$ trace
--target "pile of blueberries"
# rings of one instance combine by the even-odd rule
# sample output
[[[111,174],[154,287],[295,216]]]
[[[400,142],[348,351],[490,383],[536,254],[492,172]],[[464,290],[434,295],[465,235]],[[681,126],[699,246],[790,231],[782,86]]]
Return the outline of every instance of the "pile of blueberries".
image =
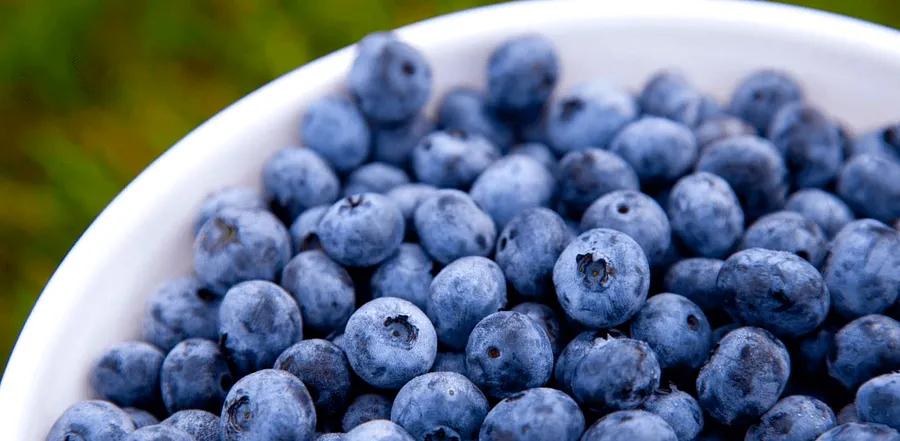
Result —
[[[47,440],[210,441],[602,441],[773,440],[796,441],[900,441],[900,234],[895,223],[900,219],[900,123],[855,137],[805,99],[801,86],[783,71],[763,70],[747,75],[723,106],[672,71],[655,74],[637,96],[603,81],[590,81],[551,98],[560,75],[559,60],[549,40],[531,34],[506,41],[488,58],[486,90],[456,89],[443,96],[433,121],[422,113],[432,88],[432,71],[422,54],[390,33],[377,33],[362,40],[342,93],[323,97],[309,106],[299,125],[303,146],[280,149],[262,170],[263,193],[235,186],[212,194],[202,206],[196,225],[193,276],[165,283],[147,302],[142,339],[116,345],[101,356],[89,378],[98,399],[75,403],[54,423]]]

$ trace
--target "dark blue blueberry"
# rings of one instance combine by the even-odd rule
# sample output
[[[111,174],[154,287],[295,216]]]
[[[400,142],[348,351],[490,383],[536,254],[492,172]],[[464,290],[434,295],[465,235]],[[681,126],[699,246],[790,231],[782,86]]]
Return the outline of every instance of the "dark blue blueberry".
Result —
[[[491,216],[497,227],[501,228],[514,217],[526,209],[549,206],[555,193],[556,181],[552,174],[536,160],[524,155],[510,155],[495,162],[490,166],[475,180],[469,193],[474,201],[487,213]]]
[[[433,194],[438,189],[428,184],[414,183],[397,186],[386,193],[386,196],[393,201],[401,211],[405,220],[407,229],[412,231],[415,229],[414,224],[414,214],[420,203]]]
[[[372,154],[373,160],[406,168],[409,163],[412,150],[426,135],[434,130],[434,123],[426,117],[418,115],[411,120],[398,125],[378,126],[372,128]]]
[[[204,289],[195,277],[185,277],[166,282],[151,296],[146,305],[142,325],[142,338],[166,352],[182,340],[194,337],[199,338],[216,339],[218,330],[218,310],[221,299],[210,291]]]
[[[177,428],[193,436],[198,441],[220,441],[220,420],[219,416],[203,410],[184,410],[175,413],[170,416],[161,423],[163,425],[169,425]]]
[[[659,387],[661,372],[660,366],[651,347],[645,342],[628,338],[609,337],[605,340],[597,341],[590,347],[575,367],[570,380],[570,386],[575,398],[586,407],[600,411],[612,411],[636,408],[642,403]]]
[[[308,339],[300,342],[290,347],[283,352],[274,363],[274,368],[289,372],[301,380],[309,392],[315,404],[317,415],[321,416],[338,415],[345,407],[350,397],[351,387],[351,378],[350,367],[341,348],[326,340],[318,339]]]
[[[441,263],[446,264],[464,256],[488,256],[493,249],[497,232],[495,225],[491,218],[475,204],[469,195],[457,190],[439,190],[421,202],[415,211],[414,222],[417,234],[424,249],[432,258]]]
[[[833,194],[819,189],[804,189],[792,194],[786,202],[784,209],[802,214],[806,218],[816,223],[828,238],[832,238],[848,223],[854,219],[853,213],[846,204]]]
[[[410,182],[409,176],[401,169],[395,166],[384,163],[374,162],[362,166],[352,172],[347,178],[344,188],[344,196],[350,196],[355,194],[370,193],[375,193],[384,194],[396,187]]]
[[[584,434],[580,441],[678,441],[677,435],[674,430],[660,417],[652,413],[640,410],[616,411],[605,416],[592,425]]]
[[[778,110],[786,104],[803,99],[803,91],[797,82],[786,73],[773,70],[760,70],[745,77],[732,93],[729,112],[740,117],[756,128],[761,134],[765,133]]]
[[[708,146],[701,154],[695,170],[711,173],[722,177],[731,187],[739,200],[748,221],[753,220],[764,214],[781,208],[784,204],[788,187],[786,166],[781,156],[771,143],[764,139],[751,136],[736,136],[723,139]]]
[[[193,262],[197,277],[203,285],[220,295],[224,294],[230,287],[244,281],[257,279],[274,280],[291,258],[291,242],[286,228],[277,218],[267,211],[254,211],[224,210],[213,217],[202,227],[193,244]]]
[[[109,402],[97,400],[79,401],[69,407],[55,422],[46,437],[46,441],[70,441],[75,440],[96,441],[124,441],[129,434],[135,430],[135,426],[130,416],[124,411]]]
[[[734,136],[749,135],[755,135],[757,130],[739,118],[728,115],[719,115],[703,122],[695,128],[693,131],[697,144],[701,151],[707,146],[726,138]]]
[[[270,368],[278,356],[288,347],[302,339],[302,318],[298,307],[291,295],[277,285],[264,281],[248,281],[235,286],[227,292],[220,308],[219,319],[219,341],[223,351],[228,358],[236,375],[241,376],[261,369]]]
[[[661,71],[652,76],[645,85],[639,98],[640,107],[643,113],[666,118],[691,127],[695,126],[700,122],[702,117],[701,112],[704,106],[704,97],[695,89],[688,82],[680,73],[669,71]]]
[[[795,355],[795,368],[806,374],[813,375],[826,371],[826,361],[833,342],[835,333],[833,329],[824,326],[819,329],[811,333],[804,336],[798,340]]]
[[[598,198],[610,192],[618,190],[639,190],[639,181],[637,175],[630,165],[617,155],[603,150],[592,148],[567,153],[560,161],[558,174],[559,186],[559,198],[564,207],[574,215],[579,215],[586,209]]]
[[[460,352],[438,352],[436,356],[435,361],[430,372],[454,372],[467,377],[467,372],[465,364],[465,354]]]
[[[787,351],[780,341],[763,329],[751,327],[742,327],[730,332],[722,338],[708,362],[701,370],[697,378],[698,400],[705,411],[717,421],[726,425],[743,425],[754,421],[776,403],[785,387],[790,371],[790,359]]]
[[[837,234],[831,243],[823,271],[823,276],[831,294],[833,306],[836,312],[847,318],[855,318],[863,315],[883,312],[900,297],[900,252],[900,231],[871,219],[865,219],[849,223]]]
[[[522,154],[530,157],[536,160],[548,169],[551,173],[556,174],[558,168],[557,159],[553,152],[544,144],[536,142],[530,142],[515,146],[511,149],[510,154]]]
[[[430,285],[427,303],[427,313],[433,324],[441,343],[450,348],[459,350],[465,347],[471,331],[482,319],[504,307],[507,299],[506,282],[501,268],[491,260],[480,256],[469,256],[453,261],[439,272]]]
[[[199,409],[218,412],[221,408],[224,399],[234,380],[225,357],[214,342],[203,339],[188,339],[175,346],[168,354],[163,362],[160,377],[160,384],[163,402],[170,413],[188,409]]]
[[[673,186],[668,199],[667,213],[673,233],[685,247],[703,257],[719,258],[725,256],[733,249],[743,233],[744,223],[744,213],[732,188],[727,181],[711,173],[698,172],[687,176],[681,179]]]
[[[135,428],[140,428],[146,426],[157,424],[159,423],[158,419],[152,414],[144,410],[131,407],[121,409],[129,415],[132,420],[134,424]]]
[[[196,441],[195,438],[186,432],[172,426],[159,424],[157,425],[145,426],[129,434],[124,441]]]
[[[403,215],[395,204],[385,196],[372,193],[364,193],[346,197],[333,204],[322,218],[318,227],[318,234],[322,247],[329,257],[346,266],[361,267],[376,265],[384,261],[396,251],[402,242],[405,230]]]
[[[673,429],[679,441],[690,441],[695,439],[704,427],[703,413],[697,400],[687,393],[678,390],[673,387],[671,390],[660,389],[652,395],[641,405],[641,409],[659,416]]]
[[[609,146],[610,151],[620,156],[632,166],[639,178],[642,186],[656,187],[673,182],[683,175],[689,172],[697,160],[698,148],[692,132],[684,125],[664,118],[654,117],[644,117],[625,126],[612,141]]]
[[[900,121],[872,131],[862,135],[850,144],[851,150],[850,154],[855,155],[867,153],[880,155],[900,161]]]
[[[553,354],[548,336],[538,323],[527,316],[517,312],[505,311],[491,314],[479,322],[471,332],[466,347],[466,365],[469,378],[489,396],[502,399],[522,390],[541,386],[549,381],[553,368]]]
[[[384,396],[376,394],[364,394],[356,397],[353,402],[349,405],[342,419],[342,431],[347,432],[360,425],[369,421],[376,420],[389,420],[392,406],[392,401]]]
[[[863,217],[870,217],[886,223],[891,223],[900,218],[900,175],[900,162],[885,156],[869,154],[861,154],[850,159],[844,166],[840,173],[837,188],[837,192],[846,203],[859,215]]]
[[[883,315],[873,314],[855,319],[836,332],[827,362],[829,375],[836,379],[848,389],[852,390],[870,378],[900,369],[900,322]]]
[[[256,189],[241,186],[224,188],[208,195],[200,207],[200,211],[194,224],[194,231],[197,233],[206,221],[222,210],[228,208],[244,210],[261,210],[266,209],[266,204],[264,198]]]
[[[422,310],[426,310],[429,293],[429,288],[433,279],[432,273],[433,263],[420,246],[412,243],[404,243],[393,256],[381,264],[372,276],[371,281],[372,294],[374,298],[387,297],[397,297],[411,302]]]
[[[791,173],[792,183],[796,188],[817,187],[824,187],[836,178],[844,159],[843,147],[838,132],[838,127],[815,108],[802,102],[798,101],[783,106],[775,115],[768,129],[768,137],[785,158],[786,164]]]
[[[347,320],[355,308],[355,295],[353,282],[346,270],[321,251],[314,250],[303,252],[295,256],[284,269],[280,283],[295,299],[300,309],[304,325],[318,334],[328,334],[334,331],[342,330]]]
[[[638,191],[632,190],[617,190],[604,195],[593,202],[585,212],[581,220],[580,229],[584,231],[596,228],[606,228],[616,230],[626,234],[637,242],[641,247],[650,265],[657,265],[662,262],[670,245],[672,231],[666,214],[660,206],[650,197]]]
[[[537,35],[525,35],[508,40],[497,47],[490,55],[487,68],[487,97],[491,106],[501,112],[525,120],[529,120],[539,113],[549,98],[559,77],[559,61],[552,43],[547,38]]]
[[[716,310],[721,307],[723,300],[716,286],[717,276],[724,262],[718,259],[700,258],[690,258],[681,260],[669,267],[664,280],[664,287],[666,291],[683,295],[707,312]]]
[[[560,353],[556,361],[554,373],[554,378],[559,387],[564,391],[571,394],[571,380],[575,370],[581,360],[593,346],[604,343],[605,339],[604,334],[597,331],[586,331],[580,333],[567,344]]]
[[[779,211],[764,216],[758,219],[747,228],[739,248],[743,249],[756,248],[790,252],[806,260],[816,268],[822,267],[828,248],[828,240],[816,223],[800,214],[790,211]]]
[[[837,416],[837,424],[856,423],[860,422],[858,415],[856,406],[855,402],[851,402],[842,408],[839,412]]]
[[[475,438],[489,408],[487,400],[480,390],[472,382],[462,375],[450,372],[435,372],[422,375],[411,380],[401,388],[394,400],[391,411],[391,420],[402,427],[417,440],[469,440]]]
[[[357,56],[348,74],[347,86],[356,99],[361,111],[371,120],[382,124],[403,122],[415,116],[424,105],[430,95],[432,84],[432,73],[428,62],[418,50],[399,40],[392,33],[375,33],[367,36],[357,44]]]
[[[400,426],[388,420],[373,420],[360,425],[345,434],[344,441],[416,441],[413,437]]]
[[[646,304],[636,315],[630,325],[631,336],[648,343],[655,353],[661,368],[687,368],[691,370],[698,368],[706,361],[712,343],[710,325],[703,311],[695,304],[683,296],[669,293],[662,293],[649,298]]]
[[[338,94],[320,98],[309,105],[303,117],[301,125],[301,137],[304,144],[325,159],[339,172],[346,172],[354,169],[362,164],[368,158],[370,150],[370,133],[364,117],[351,100]]]
[[[266,441],[273,440],[296,441],[305,441],[314,438],[317,418],[313,402],[304,384],[293,375],[280,370],[270,369],[263,369],[247,376],[238,381],[229,392],[222,409],[220,420],[222,441]]]
[[[595,80],[573,88],[553,103],[549,110],[547,125],[547,133],[551,147],[560,155],[573,151],[588,148],[606,148],[619,131],[638,116],[638,109],[633,97],[620,88],[601,80]]]
[[[361,307],[351,316],[345,329],[344,347],[349,363],[358,376],[368,383],[376,387],[386,389],[398,389],[411,379],[429,371],[433,363],[437,350],[437,338],[434,327],[425,314],[409,301],[391,297],[385,297],[372,300]]]
[[[499,119],[485,103],[485,97],[480,93],[472,89],[458,88],[450,91],[443,98],[438,110],[438,125],[444,130],[450,131],[457,130],[484,137],[501,150],[507,150],[513,141],[513,134],[512,129]]]
[[[504,228],[499,237],[495,259],[509,282],[519,294],[528,297],[540,297],[552,292],[552,271],[559,255],[572,239],[572,234],[562,218],[554,211],[544,208],[526,209],[511,220]]]
[[[319,249],[320,245],[317,232],[318,225],[321,219],[330,206],[328,205],[319,205],[306,210],[298,216],[291,225],[289,229],[289,234],[291,238],[294,254],[310,250]]]
[[[816,441],[900,441],[900,432],[881,424],[852,422],[839,425],[822,434]]]
[[[462,188],[468,188],[481,173],[500,156],[498,149],[484,137],[459,130],[433,132],[424,138],[414,149],[412,153],[412,168],[418,180],[423,183],[433,185],[437,187]]]
[[[866,382],[858,389],[855,402],[860,419],[865,422],[884,424],[900,431],[900,371],[875,377]]]
[[[161,402],[159,389],[160,381],[160,371],[165,354],[155,347],[145,342],[130,341],[117,344],[108,349],[99,359],[94,366],[90,375],[90,383],[97,395],[118,405],[143,408],[153,408]]]
[[[333,203],[338,197],[340,192],[340,183],[335,173],[322,157],[312,150],[305,148],[285,148],[277,152],[265,163],[262,173],[263,184],[267,195],[274,206],[284,214],[285,218],[293,219],[306,209],[314,206]]]
[[[535,320],[548,335],[554,356],[558,355],[561,349],[561,323],[556,313],[548,306],[542,303],[530,302],[525,302],[517,305],[511,309],[512,311],[522,313]]]
[[[783,398],[779,401],[760,418],[759,422],[750,427],[746,434],[745,441],[772,441],[776,440],[791,441],[813,441],[820,435],[836,425],[836,420],[833,411],[824,403],[812,397],[799,395],[794,395]]]
[[[578,441],[585,428],[585,419],[576,402],[566,394],[554,389],[546,388],[534,388],[517,393],[499,402],[487,415],[478,437],[478,441],[503,441],[507,440],[526,441]]]
[[[645,256],[639,244],[625,234],[614,230],[600,228],[586,231],[573,240],[560,255],[554,267],[553,279],[558,298],[563,308],[570,317],[582,325],[593,328],[608,328],[625,322],[638,311],[645,301],[649,288],[650,269]]]

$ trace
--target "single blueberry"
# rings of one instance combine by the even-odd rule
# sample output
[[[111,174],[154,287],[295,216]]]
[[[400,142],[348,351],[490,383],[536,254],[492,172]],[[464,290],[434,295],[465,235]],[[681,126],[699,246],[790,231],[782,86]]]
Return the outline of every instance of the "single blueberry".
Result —
[[[467,372],[465,364],[465,354],[460,352],[438,352],[436,356],[435,361],[430,372],[454,372],[467,377]]]
[[[398,252],[382,263],[373,274],[371,280],[371,289],[373,298],[388,297],[396,297],[409,301],[422,310],[426,310],[430,287],[433,279],[432,273],[433,263],[420,245],[411,243],[404,243],[399,247]]]
[[[799,84],[786,73],[773,70],[759,70],[745,77],[735,89],[731,97],[730,112],[746,121],[756,128],[761,134],[767,130],[776,113],[783,106],[789,103],[802,100],[803,92]]]
[[[140,428],[146,426],[157,424],[159,423],[158,419],[152,414],[144,410],[131,407],[121,409],[129,415],[132,420],[134,424],[135,428]]]
[[[444,130],[450,131],[457,130],[484,137],[501,150],[506,151],[514,140],[513,130],[497,117],[485,102],[485,98],[481,93],[471,89],[463,88],[457,88],[448,92],[443,98],[438,109],[438,125]]]
[[[784,209],[802,214],[806,218],[816,223],[828,238],[832,238],[848,223],[854,219],[853,213],[846,204],[833,194],[819,189],[804,189],[791,194],[786,203]]]
[[[577,364],[570,379],[570,386],[575,398],[586,407],[600,411],[612,411],[636,408],[642,403],[659,387],[661,371],[657,358],[650,346],[643,341],[627,338],[610,337],[593,344]]]
[[[147,343],[134,341],[117,344],[108,349],[99,359],[94,366],[90,375],[90,383],[97,395],[118,405],[151,409],[161,404],[160,393],[160,370],[166,355],[155,347]]]
[[[559,198],[565,208],[573,215],[578,216],[598,198],[613,191],[620,190],[639,190],[638,176],[629,164],[616,154],[593,148],[587,148],[582,150],[570,152],[560,160],[558,176],[559,186]]]
[[[827,362],[829,375],[851,390],[873,377],[900,369],[900,322],[883,315],[873,314],[858,318],[847,324],[836,333]]]
[[[389,199],[382,195],[371,193],[363,193],[344,198],[332,205],[322,218],[318,227],[318,236],[324,250],[332,259],[346,266],[362,267],[375,265],[384,261],[394,253],[402,242],[405,229],[403,216],[398,207]]]
[[[642,187],[656,188],[669,184],[690,171],[697,159],[698,148],[692,132],[684,125],[667,119],[656,117],[644,117],[625,126],[610,143],[609,150],[620,156],[631,165],[639,177]]]
[[[742,235],[744,226],[744,213],[732,188],[727,181],[711,173],[699,172],[684,177],[673,186],[669,195],[667,212],[673,233],[684,246],[703,257],[719,258],[728,254],[734,247]]]
[[[360,425],[369,421],[376,420],[389,420],[392,406],[392,401],[384,396],[376,394],[364,394],[356,397],[353,402],[349,405],[342,419],[342,431],[348,432]]]
[[[552,42],[546,38],[538,35],[525,35],[510,39],[499,45],[490,55],[487,68],[487,99],[491,106],[501,112],[521,120],[529,120],[539,113],[549,98],[560,74],[559,60]]]
[[[194,224],[195,235],[207,220],[215,215],[220,211],[227,208],[245,210],[261,210],[266,209],[266,204],[264,198],[257,190],[247,187],[236,186],[221,189],[208,195],[204,200],[201,206],[196,220]]]
[[[414,220],[414,214],[420,203],[436,192],[437,188],[430,185],[418,183],[410,183],[397,186],[386,193],[386,196],[394,202],[401,211],[405,220],[407,230],[411,231],[415,231]]]
[[[849,144],[851,150],[849,153],[853,156],[866,153],[882,155],[900,162],[900,122],[896,122],[866,133],[862,135]]]
[[[509,154],[522,154],[530,157],[536,160],[549,170],[552,174],[556,174],[558,168],[557,159],[554,153],[545,144],[537,142],[529,142],[514,146],[511,150]]]
[[[630,327],[631,337],[647,342],[654,352],[661,368],[685,368],[692,370],[700,367],[707,359],[712,342],[710,325],[703,311],[695,304],[685,297],[676,294],[662,293],[649,298],[647,302],[636,315],[632,321]]]
[[[721,307],[723,300],[717,288],[716,283],[717,278],[724,261],[718,259],[700,258],[691,258],[681,260],[669,267],[664,280],[664,287],[666,291],[682,295],[696,304],[705,311],[709,312],[717,310]]]
[[[305,441],[314,438],[317,418],[313,402],[304,384],[293,375],[280,370],[264,369],[246,376],[238,381],[229,392],[222,409],[220,420],[222,441],[266,441],[270,440]]]
[[[873,218],[886,223],[890,223],[900,218],[900,175],[900,161],[883,156],[870,154],[862,154],[854,157],[845,164],[840,173],[837,188],[837,192],[850,208],[860,216]]]
[[[401,169],[395,166],[384,163],[376,162],[372,162],[356,169],[348,176],[344,186],[344,196],[348,196],[365,193],[373,193],[384,194],[396,187],[410,183],[409,176]]]
[[[517,305],[510,310],[512,311],[522,313],[536,321],[547,333],[551,346],[554,357],[559,354],[561,347],[561,323],[556,313],[553,309],[546,305],[541,303],[531,302],[525,302]]]
[[[759,422],[751,426],[746,433],[745,441],[768,441],[772,440],[795,441],[813,441],[820,435],[836,425],[836,420],[833,411],[824,403],[812,397],[799,395],[794,395],[783,398],[779,401],[760,418]]]
[[[642,403],[641,408],[662,418],[674,431],[679,441],[690,441],[695,439],[702,430],[704,425],[703,414],[698,402],[689,394],[673,387],[669,390],[660,389]]]
[[[641,410],[625,410],[611,413],[605,416],[592,425],[584,434],[580,441],[678,441],[677,435],[674,430],[660,417],[652,413]]]
[[[478,436],[478,441],[503,441],[507,440],[528,441],[578,441],[585,428],[585,419],[581,410],[572,398],[558,390],[547,388],[533,388],[515,394],[502,400],[487,414]]]
[[[701,112],[704,106],[704,97],[688,83],[684,76],[677,72],[669,71],[660,71],[652,76],[644,86],[639,98],[640,107],[644,114],[652,115],[666,118],[691,127],[696,126],[701,120]]]
[[[415,439],[431,440],[461,441],[474,439],[489,409],[488,401],[479,389],[465,376],[450,372],[435,372],[422,375],[411,380],[400,389],[393,403],[391,411],[391,420],[406,429]]]
[[[656,201],[641,192],[633,190],[618,190],[606,194],[593,202],[585,212],[581,220],[580,227],[582,231],[598,228],[606,228],[616,230],[626,234],[640,245],[650,265],[658,265],[663,261],[671,240],[672,231],[666,214]]]
[[[166,282],[153,294],[147,302],[142,323],[142,338],[166,352],[182,340],[194,337],[212,339],[217,338],[218,322],[218,310],[221,299],[209,290],[204,289],[199,281],[193,277],[185,277]]]
[[[555,193],[556,181],[552,174],[536,160],[524,155],[510,155],[495,162],[490,166],[475,180],[469,193],[474,201],[486,212],[490,215],[498,228],[502,228],[514,217],[526,209],[549,206]]]
[[[326,335],[334,331],[342,330],[347,320],[355,308],[355,295],[353,282],[346,270],[320,250],[302,252],[295,256],[285,267],[282,274],[281,284],[295,299],[300,309],[304,325],[315,333]]]
[[[523,211],[506,224],[498,239],[495,259],[511,285],[521,295],[527,297],[541,297],[552,292],[552,271],[559,255],[572,239],[572,234],[562,218],[552,210],[544,208],[534,208]]]
[[[344,441],[416,441],[413,437],[400,426],[388,420],[374,420],[361,424],[345,434]]]
[[[303,117],[301,125],[301,137],[305,145],[325,159],[339,172],[346,172],[357,168],[368,158],[370,150],[370,132],[364,117],[351,100],[343,96],[337,95],[330,95],[318,99],[309,105]]]
[[[457,190],[439,190],[421,202],[415,211],[414,222],[417,234],[425,251],[438,262],[446,264],[464,256],[486,256],[492,252],[497,232],[495,225],[491,218],[475,204],[469,195]]]
[[[180,429],[172,426],[159,424],[142,427],[129,434],[124,441],[196,441],[195,437]]]
[[[54,423],[46,437],[46,441],[69,441],[80,440],[91,441],[95,440],[102,441],[124,441],[128,435],[135,430],[135,426],[130,416],[126,412],[109,402],[98,400],[79,401],[69,407]]]
[[[160,377],[160,383],[163,402],[170,414],[181,410],[196,409],[218,412],[234,380],[226,359],[216,344],[210,340],[200,339],[188,339],[175,346],[167,355],[162,365]]]
[[[701,151],[707,146],[712,144],[717,141],[733,136],[752,135],[756,135],[756,129],[739,118],[728,115],[721,115],[709,119],[703,122],[694,129],[693,132],[698,146]]]
[[[335,173],[324,159],[311,149],[305,148],[286,148],[278,151],[265,163],[262,173],[263,184],[267,195],[274,207],[282,214],[285,219],[293,219],[306,209],[314,206],[333,203],[338,197],[340,190],[340,183]]]
[[[495,146],[482,136],[460,130],[435,131],[422,139],[412,151],[412,168],[416,177],[420,182],[438,187],[444,187],[465,189],[469,187],[482,172],[501,155]]]
[[[177,428],[193,436],[198,441],[220,441],[220,417],[204,410],[182,410],[171,415],[160,424],[165,425],[169,425]]]
[[[294,255],[298,254],[304,251],[320,249],[320,245],[317,231],[319,222],[330,206],[328,205],[319,205],[305,210],[294,220],[289,229]]]
[[[339,414],[345,407],[350,397],[351,381],[350,367],[342,350],[334,344],[326,340],[318,339],[308,339],[300,342],[286,349],[274,363],[274,368],[286,371],[294,375],[303,382],[315,404],[317,415],[321,417]]]
[[[633,97],[622,89],[601,80],[595,80],[575,87],[555,101],[550,107],[547,122],[547,133],[551,146],[560,156],[572,151],[590,148],[606,148],[619,131],[638,116],[638,108]]]
[[[816,439],[816,441],[900,441],[900,433],[890,427],[881,424],[852,422],[839,425],[826,432]]]
[[[435,124],[425,116],[417,115],[410,120],[396,125],[380,126],[372,127],[372,154],[373,160],[404,168],[408,167],[412,150],[426,135],[434,130]]]
[[[768,129],[768,137],[784,157],[792,178],[793,185],[798,188],[817,187],[824,187],[836,178],[844,159],[843,149],[837,126],[814,107],[802,102],[798,101],[783,106],[775,115]]]
[[[816,268],[820,268],[828,250],[828,240],[816,223],[800,214],[790,211],[779,211],[761,217],[748,227],[740,244],[739,249],[760,248],[771,250],[790,252],[806,260]]]
[[[856,394],[856,406],[859,417],[864,422],[884,424],[900,431],[900,372],[876,376],[861,385]]]

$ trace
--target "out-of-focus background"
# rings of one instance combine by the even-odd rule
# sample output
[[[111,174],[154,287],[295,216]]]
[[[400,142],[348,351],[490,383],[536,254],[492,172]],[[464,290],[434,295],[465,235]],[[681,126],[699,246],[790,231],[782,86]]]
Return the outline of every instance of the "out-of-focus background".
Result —
[[[369,32],[393,28],[422,19],[491,2],[482,0],[402,0],[258,1],[173,0],[137,1],[97,0],[0,0],[0,244],[0,371],[40,290],[72,244],[100,211],[145,166],[186,133],[224,107],[276,77],[315,58],[356,41]],[[821,0],[795,2],[900,28],[900,4],[894,0]]]

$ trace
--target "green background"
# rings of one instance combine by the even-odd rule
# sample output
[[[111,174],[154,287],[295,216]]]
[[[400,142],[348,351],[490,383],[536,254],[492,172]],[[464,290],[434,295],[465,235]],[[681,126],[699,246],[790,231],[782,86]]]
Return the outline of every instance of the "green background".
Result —
[[[0,372],[24,321],[43,285],[79,235],[117,192],[158,155],[193,128],[230,103],[290,69],[353,42],[372,31],[397,27],[417,20],[490,2],[474,0],[430,1],[395,0],[263,1],[108,0],[0,1],[0,235]],[[891,0],[846,2],[838,0],[799,2],[900,28],[900,3]]]

